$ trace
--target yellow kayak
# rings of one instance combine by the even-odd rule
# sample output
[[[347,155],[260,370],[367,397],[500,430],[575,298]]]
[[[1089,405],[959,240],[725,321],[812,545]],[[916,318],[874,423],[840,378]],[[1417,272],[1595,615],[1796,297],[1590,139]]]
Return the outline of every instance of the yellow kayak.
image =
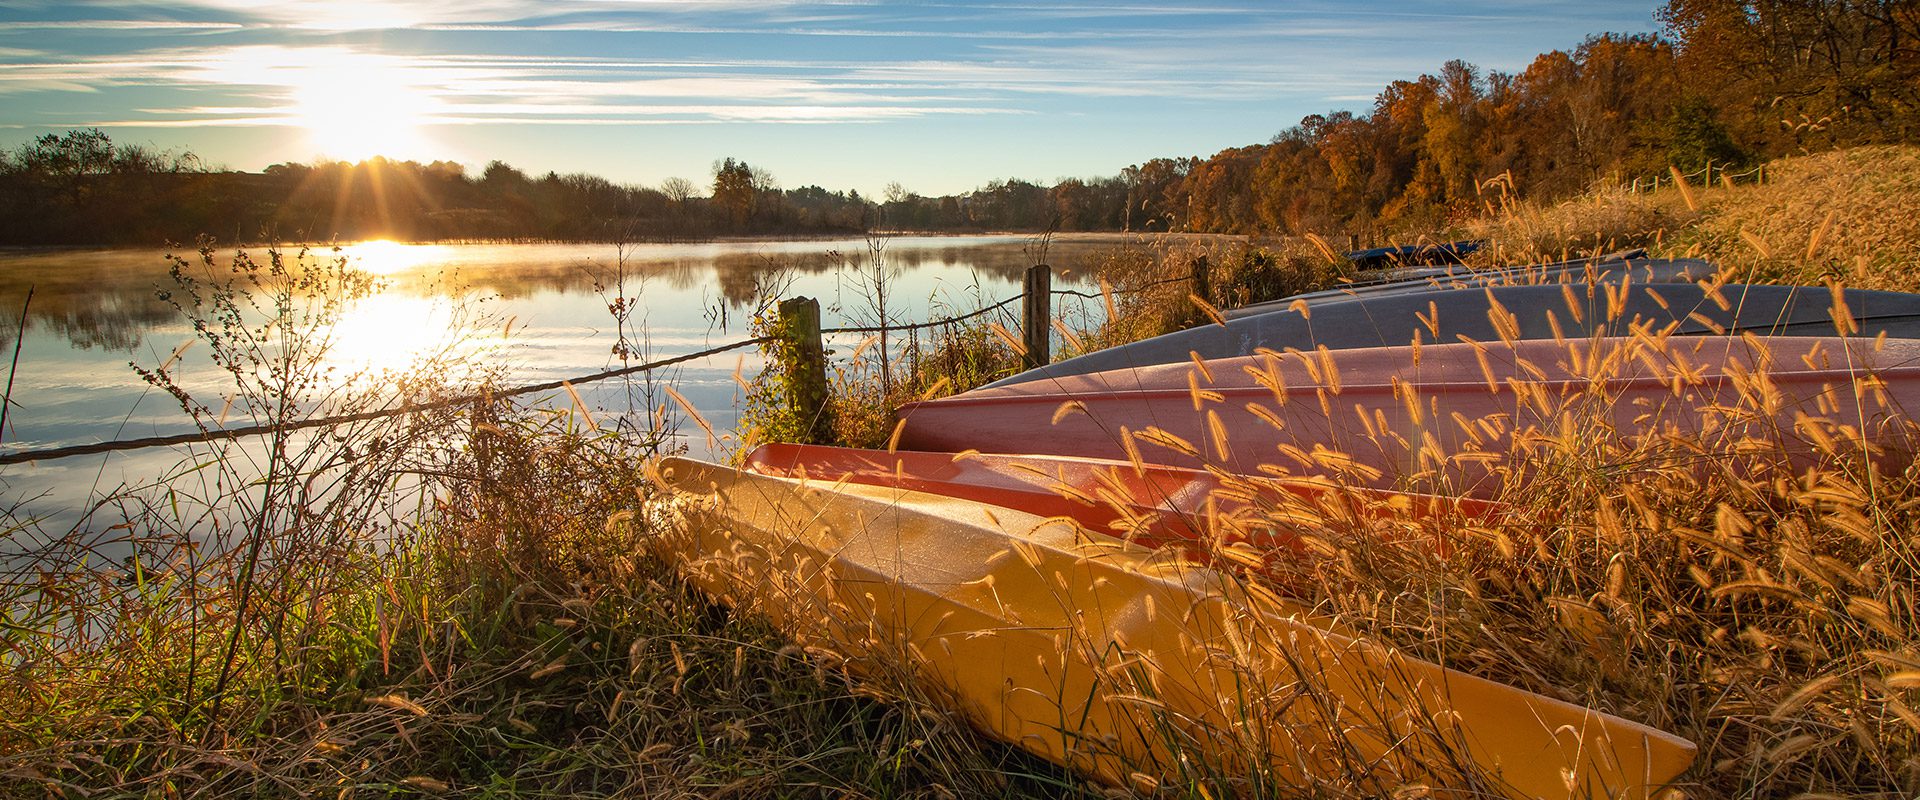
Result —
[[[1016,745],[1117,785],[1142,786],[1208,777],[1247,791],[1334,782],[1381,795],[1416,784],[1515,798],[1648,797],[1692,764],[1694,744],[1657,729],[1403,656],[1385,646],[1338,633],[1296,604],[1222,573],[1085,532],[1068,520],[891,487],[812,483],[672,457],[659,463],[660,480],[679,494],[676,522],[660,544],[697,584],[725,603],[766,617],[802,644],[830,649],[861,671],[899,670],[978,726]]]

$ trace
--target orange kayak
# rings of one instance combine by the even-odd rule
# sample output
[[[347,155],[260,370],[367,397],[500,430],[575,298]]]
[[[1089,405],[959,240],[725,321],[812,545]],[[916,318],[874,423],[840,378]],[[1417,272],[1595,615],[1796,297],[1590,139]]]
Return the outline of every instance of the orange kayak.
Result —
[[[766,618],[800,644],[836,653],[857,674],[894,676],[998,738],[1112,784],[1140,788],[1211,782],[1217,792],[1287,794],[1332,785],[1382,797],[1418,783],[1466,796],[1557,799],[1651,797],[1690,766],[1697,748],[1685,739],[1639,723],[1462,673],[1317,624],[1296,605],[1224,573],[1086,532],[1077,524],[969,500],[889,487],[778,478],[677,458],[658,463],[658,480],[673,491],[667,529],[651,542],[695,583],[722,602]]]
[[[748,470],[776,476],[893,487],[977,501],[1049,517],[1069,518],[1090,530],[1155,548],[1177,546],[1212,564],[1219,558],[1254,566],[1304,551],[1304,539],[1329,524],[1368,518],[1406,519],[1468,524],[1492,522],[1504,506],[1484,500],[1338,487],[1324,480],[1271,478],[1096,458],[869,450],[774,442],[755,449],[745,460]],[[1436,539],[1429,544],[1444,552],[1447,542]],[[1421,526],[1429,532],[1447,526],[1436,524]]]
[[[1004,451],[1149,462],[1251,475],[1326,475],[1343,484],[1485,497],[1531,466],[1515,443],[1546,437],[1591,437],[1659,445],[1672,437],[1785,454],[1797,464],[1810,461],[1822,447],[1861,442],[1883,470],[1897,471],[1912,462],[1916,444],[1907,410],[1920,409],[1920,341],[1826,337],[1640,337],[1474,343],[1262,354],[1094,373],[979,390],[901,407],[899,448],[922,451]]]

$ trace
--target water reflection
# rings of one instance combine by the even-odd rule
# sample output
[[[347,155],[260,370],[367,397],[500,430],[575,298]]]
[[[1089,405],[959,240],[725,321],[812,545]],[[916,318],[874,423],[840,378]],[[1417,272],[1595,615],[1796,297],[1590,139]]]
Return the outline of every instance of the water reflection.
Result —
[[[165,279],[167,266],[158,253],[117,251],[70,252],[32,251],[0,255],[0,342],[10,349],[20,324],[20,312],[29,287],[34,290],[27,324],[56,334],[75,348],[130,352],[140,344],[142,331],[178,318],[175,310],[155,294],[159,281]]]
[[[573,377],[624,365],[615,346],[623,332],[641,346],[631,363],[685,353],[744,338],[749,305],[778,296],[810,295],[822,301],[827,326],[874,323],[870,242],[857,240],[638,245],[412,245],[380,241],[311,251],[309,258],[342,258],[382,277],[383,291],[353,305],[332,335],[329,363],[338,375],[377,374],[403,368],[424,349],[445,347],[449,331],[467,330],[459,345],[515,384]],[[196,334],[158,291],[171,284],[169,254],[155,251],[0,251],[0,347],[10,351],[27,287],[34,289],[4,443],[9,448],[38,448],[192,431],[192,424],[172,399],[146,385],[128,368],[129,360],[152,368]],[[1036,256],[1027,237],[897,237],[879,251],[890,279],[887,318],[893,322],[912,322],[971,310],[1018,292],[1019,277]],[[737,417],[736,364],[756,375],[759,354],[743,351],[663,373],[715,425],[726,430]],[[211,361],[206,347],[184,351],[173,376],[215,410],[232,380]],[[1074,285],[1089,259],[1130,243],[1110,236],[1052,243],[1048,256],[1061,287]],[[620,414],[629,406],[622,387],[581,387],[590,400]],[[0,483],[39,483],[28,472],[0,470]],[[231,250],[214,254],[214,279],[231,266]],[[151,464],[129,469],[132,481],[154,473]],[[625,298],[629,312],[623,321],[608,309]],[[129,466],[140,459],[117,455],[109,463]],[[200,254],[183,252],[194,274]]]
[[[336,248],[328,254],[348,259],[360,269],[376,275],[389,275],[416,269],[424,265],[446,260],[449,254],[447,246],[435,244],[405,244],[382,239],[357,243]]]
[[[395,375],[423,352],[454,346],[510,385],[543,382],[691,352],[745,338],[749,306],[776,296],[808,295],[822,300],[826,326],[876,322],[869,242],[849,240],[658,245],[414,245],[380,242],[313,250],[312,258],[342,257],[382,278],[383,290],[346,308],[328,343],[327,363],[337,375]],[[25,290],[34,287],[4,448],[32,449],[193,431],[193,423],[172,397],[141,382],[127,362],[155,367],[197,334],[156,291],[171,283],[167,254],[155,251],[21,252],[0,252],[0,346],[10,353]],[[1015,294],[1036,253],[1026,237],[893,238],[880,253],[889,277],[887,318],[898,324],[963,313]],[[140,486],[194,463],[185,449],[155,449],[113,455],[63,459],[0,469],[0,498],[33,498],[34,512],[63,525],[117,486]],[[735,426],[743,399],[737,373],[751,380],[763,365],[761,354],[750,348],[625,380],[580,385],[584,401],[603,422],[630,416],[644,423],[664,401],[648,382],[669,382],[726,439]],[[202,345],[182,351],[171,375],[229,426],[253,422],[244,403],[221,410],[234,384]],[[1047,255],[1060,289],[1083,285],[1091,261],[1119,247],[1150,246],[1106,236],[1053,243]],[[615,347],[624,332],[641,347],[622,361]],[[567,408],[571,398],[557,392],[528,400]],[[705,456],[705,436],[697,429],[684,443]],[[624,321],[608,309],[622,297],[632,305]],[[231,264],[231,251],[215,255],[216,274]]]
[[[633,245],[622,249],[609,245],[437,245],[376,241],[311,251],[315,258],[348,258],[354,266],[387,278],[390,294],[443,295],[457,282],[470,291],[511,301],[548,293],[587,294],[619,272],[654,294],[671,295],[676,302],[693,296],[709,307],[719,302],[735,313],[784,281],[830,295],[843,294],[842,287],[815,279],[866,266],[870,256],[865,240],[824,241]],[[0,345],[10,347],[19,323],[20,303],[29,287],[35,290],[27,326],[59,337],[76,349],[133,353],[141,347],[144,333],[179,318],[174,308],[157,294],[170,285],[168,251],[0,251]],[[1015,284],[1033,260],[1035,248],[1026,236],[901,238],[887,242],[882,256],[887,267],[903,275],[897,296],[929,296],[946,284]],[[1047,259],[1056,266],[1056,283],[1086,271],[1085,260],[1129,243],[1122,237],[1087,237],[1050,244]],[[231,264],[227,254],[216,255],[217,265]],[[175,251],[193,261],[197,253]]]
[[[406,368],[431,351],[451,348],[477,356],[504,343],[499,334],[458,336],[457,331],[463,324],[455,309],[460,299],[385,292],[358,301],[345,311],[333,328],[327,343],[327,362],[341,375],[376,375]]]

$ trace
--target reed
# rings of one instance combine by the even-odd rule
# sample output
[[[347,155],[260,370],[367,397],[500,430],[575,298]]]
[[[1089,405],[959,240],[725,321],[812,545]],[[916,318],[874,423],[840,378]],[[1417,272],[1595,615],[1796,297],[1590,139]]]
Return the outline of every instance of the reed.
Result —
[[[1428,488],[1462,466],[1491,469],[1504,478],[1497,520],[1411,515],[1405,508],[1373,507],[1358,489],[1246,509],[1246,487],[1225,484],[1209,506],[1243,509],[1188,521],[1211,537],[1179,558],[1197,558],[1245,592],[1279,594],[1330,624],[1426,660],[1678,733],[1702,745],[1700,758],[1674,789],[1678,796],[1798,797],[1817,796],[1908,797],[1920,790],[1919,648],[1913,587],[1920,584],[1920,493],[1913,470],[1873,466],[1908,457],[1920,432],[1901,408],[1867,447],[1867,433],[1833,407],[1781,424],[1779,389],[1751,374],[1736,374],[1722,402],[1661,415],[1659,431],[1623,424],[1610,411],[1617,398],[1600,391],[1562,395],[1505,388],[1483,360],[1491,391],[1510,391],[1528,419],[1442,420],[1476,445],[1461,450],[1414,442]],[[1354,745],[1383,733],[1352,722],[1370,710],[1327,705],[1330,676],[1290,666],[1275,639],[1244,631],[1207,646],[1213,663],[1235,664],[1245,679],[1231,709],[1206,719],[1167,703],[1150,655],[1082,632],[1060,638],[1058,662],[1087,664],[1099,675],[1098,690],[1145,732],[1145,749],[1115,751],[1091,742],[1078,754],[1114,785],[1135,791],[1333,797],[1422,796],[1446,789],[1490,790],[1498,777],[1477,773],[1438,724],[1400,729],[1396,754],[1369,757]],[[1722,279],[1821,282],[1906,288],[1915,234],[1905,232],[1910,154],[1899,149],[1774,164],[1775,182],[1634,195],[1606,192],[1548,209],[1516,204],[1474,228],[1492,237],[1500,261],[1554,260],[1642,245],[1661,255],[1711,257],[1729,269]],[[801,626],[852,659],[892,663],[892,672],[865,667],[861,674],[923,692],[928,681],[905,640],[885,638],[857,608],[821,609]],[[1112,299],[1111,324],[1079,336],[1091,348],[1157,333],[1205,310],[1176,285],[1158,295]],[[1643,335],[1596,355],[1567,342],[1566,357],[1594,387],[1652,365],[1684,363],[1682,340]],[[1213,424],[1207,441],[1187,441],[1157,428],[1120,433],[1137,462],[1172,452],[1199,459],[1234,451],[1233,431]],[[1113,253],[1108,277],[1170,278],[1187,262],[1180,254]],[[1351,473],[1341,452],[1302,444],[1279,472],[1315,472],[1339,487]],[[1304,531],[1305,553],[1282,558],[1247,550],[1243,542],[1274,528]],[[1317,741],[1334,778],[1303,778],[1288,742]],[[1299,385],[1274,402],[1306,403],[1337,414],[1336,393]],[[1878,397],[1870,377],[1834,393],[1871,411]],[[1194,365],[1195,414],[1204,413],[1210,368]],[[1286,714],[1304,703],[1328,710],[1322,718]],[[1342,378],[1328,366],[1315,382],[1333,388]],[[1675,369],[1660,378],[1685,387],[1690,373]],[[791,585],[780,598],[800,603],[806,588]],[[832,627],[864,619],[858,632]]]
[[[1052,638],[1048,664],[1075,666],[1137,736],[1131,746],[1081,740],[1070,758],[1100,766],[1093,782],[976,732],[929,677],[940,656],[888,629],[859,596],[819,596],[802,583],[808,564],[749,564],[776,602],[721,604],[652,554],[684,500],[668,500],[640,456],[664,450],[661,431],[630,425],[598,431],[561,396],[542,408],[493,403],[252,446],[203,449],[167,479],[110,493],[71,531],[10,515],[1,602],[0,791],[10,796],[743,795],[1422,797],[1495,792],[1498,778],[1475,771],[1434,706],[1412,715],[1332,691],[1343,677],[1289,655],[1283,629],[1251,620],[1188,631],[1209,679],[1244,689],[1197,705],[1175,693],[1171,659],[1079,627]],[[1920,485],[1916,471],[1877,469],[1859,431],[1809,418],[1776,425],[1777,386],[1745,375],[1727,403],[1686,412],[1658,436],[1613,423],[1604,391],[1556,395],[1507,388],[1530,420],[1446,420],[1478,448],[1411,443],[1429,487],[1464,468],[1496,469],[1505,479],[1497,517],[1413,513],[1364,491],[1353,459],[1306,441],[1274,457],[1276,470],[1319,474],[1327,493],[1269,492],[1274,474],[1224,478],[1212,504],[1188,522],[1206,535],[1190,549],[1128,555],[1151,569],[1204,570],[1218,599],[1297,612],[1322,630],[1362,635],[1408,655],[1683,734],[1703,749],[1676,791],[1684,797],[1912,796],[1920,792]],[[1744,278],[1909,287],[1915,233],[1898,203],[1916,160],[1904,148],[1775,164],[1766,186],[1692,187],[1696,212],[1678,194],[1610,195],[1543,209],[1508,203],[1482,225],[1505,261],[1638,246],[1718,258]],[[231,363],[233,402],[173,383],[164,365],[147,373],[203,425],[233,413],[267,422],[389,403],[391,394],[332,391],[311,376],[324,366],[325,314],[371,284],[322,259],[216,260],[211,252],[183,258],[177,300],[210,334],[193,350]],[[1109,298],[1106,326],[1062,325],[1069,352],[1127,341],[1205,318],[1206,310],[1329,285],[1342,277],[1312,241],[1207,248],[1165,239],[1115,251],[1086,266],[1117,287],[1181,276],[1204,254],[1210,292],[1196,304],[1179,282]],[[966,388],[1010,372],[1018,361],[986,323],[916,337],[844,346],[837,362],[838,434],[848,443],[887,447],[892,404]],[[1137,461],[1175,450],[1213,459],[1247,446],[1218,423],[1190,442],[1155,428],[1125,433]],[[1648,335],[1579,362],[1592,382],[1670,360],[1678,342]],[[1337,414],[1338,369],[1315,359],[1319,387],[1290,386],[1283,401]],[[427,396],[470,378],[453,346],[408,391]],[[1014,550],[996,563],[1035,565],[1031,578],[1064,604],[1078,589],[1046,570],[1047,552]],[[1198,363],[1190,390],[1203,417],[1219,368]],[[1277,529],[1298,535],[1286,558],[1250,545]],[[1836,396],[1870,406],[1876,390],[1865,381]],[[1083,541],[1108,553],[1131,547],[1086,531]],[[1082,499],[1124,504],[1111,490]]]
[[[718,610],[666,565],[645,555],[654,494],[641,465],[667,441],[657,429],[626,425],[600,431],[562,394],[531,407],[495,402],[338,428],[327,435],[199,448],[173,475],[109,492],[70,530],[12,514],[5,519],[9,550],[1,576],[0,796],[224,797],[444,795],[534,796],[777,793],[808,785],[826,793],[968,795],[1080,791],[1061,770],[989,744],[930,705],[898,702],[779,637],[762,623]],[[376,283],[326,254],[221,255],[210,249],[180,259],[173,296],[203,336],[197,349],[228,367],[230,404],[206,387],[180,385],[163,364],[145,373],[208,428],[242,416],[261,422],[365,410],[466,386],[474,359],[454,342],[404,374],[327,375],[329,321]]]

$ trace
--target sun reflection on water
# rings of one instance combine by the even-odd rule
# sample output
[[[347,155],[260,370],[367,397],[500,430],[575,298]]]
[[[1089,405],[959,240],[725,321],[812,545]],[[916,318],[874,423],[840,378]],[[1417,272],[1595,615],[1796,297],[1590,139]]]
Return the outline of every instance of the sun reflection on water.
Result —
[[[443,245],[427,244],[409,244],[380,239],[360,242],[340,247],[340,254],[348,258],[352,267],[377,275],[391,275],[408,271],[425,264],[443,262],[450,254],[449,248]]]
[[[364,298],[345,311],[333,328],[327,359],[344,374],[373,376],[413,368],[442,354],[468,361],[500,343],[497,336],[462,334],[464,326],[453,300],[388,292]]]

